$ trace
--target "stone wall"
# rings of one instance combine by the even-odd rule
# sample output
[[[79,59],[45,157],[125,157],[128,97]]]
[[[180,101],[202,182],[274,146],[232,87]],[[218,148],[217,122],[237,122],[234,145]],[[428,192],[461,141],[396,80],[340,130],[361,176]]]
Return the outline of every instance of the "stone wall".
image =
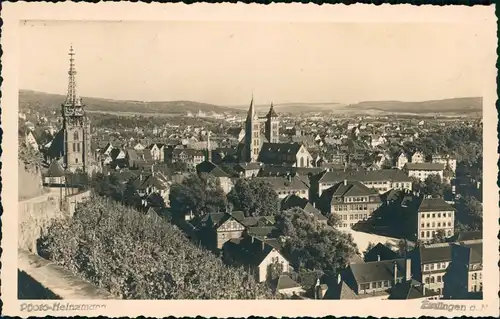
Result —
[[[98,288],[50,261],[38,256],[37,242],[45,233],[53,220],[71,218],[78,204],[90,197],[91,191],[75,193],[73,189],[61,204],[61,191],[57,188],[43,188],[40,173],[27,171],[23,164],[18,164],[19,181],[18,196],[18,299],[120,299],[106,291]]]
[[[18,201],[18,248],[24,249],[33,253],[37,253],[37,240],[42,236],[54,219],[68,218],[70,216],[60,210],[60,198],[58,194],[54,192],[55,193],[48,193],[22,201]]]
[[[25,167],[23,163],[18,163],[18,200],[22,200],[30,198],[39,196],[43,194],[43,189],[42,184],[41,173],[33,171],[28,171]]]
[[[98,299],[120,299],[103,289],[98,288],[91,284],[74,275],[67,270],[56,264],[24,250],[18,250],[18,284],[18,295],[24,299],[77,299],[81,300]],[[39,292],[34,294],[37,290]]]

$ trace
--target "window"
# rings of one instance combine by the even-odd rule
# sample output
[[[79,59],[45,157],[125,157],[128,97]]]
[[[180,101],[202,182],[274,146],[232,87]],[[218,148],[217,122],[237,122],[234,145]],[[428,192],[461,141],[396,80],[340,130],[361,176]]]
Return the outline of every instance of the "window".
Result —
[[[448,217],[452,217],[452,213],[450,211],[448,214]]]
[[[472,280],[477,280],[477,273],[473,273],[472,276]]]
[[[373,282],[372,285],[372,289],[375,289],[376,287],[376,282]]]
[[[427,223],[427,228],[429,228],[430,227],[430,223]]]
[[[439,262],[436,267],[438,269],[442,268],[441,267],[441,265]]]
[[[442,280],[442,277],[441,276],[437,276],[437,281],[439,284]]]
[[[435,218],[435,213],[433,213],[432,216],[432,218]]]
[[[437,227],[441,227],[441,223],[439,221],[437,224]]]
[[[429,277],[426,277],[425,279],[425,283],[428,284],[430,283]]]
[[[448,236],[451,236],[452,235],[452,231],[450,230],[448,230]]]
[[[425,233],[423,230],[421,233],[421,238],[425,238]]]
[[[432,275],[430,278],[430,282],[431,284],[435,283],[435,279]]]
[[[424,228],[425,226],[425,224],[423,222],[421,225],[421,228]]]
[[[377,288],[382,288],[382,282],[377,282]]]
[[[76,144],[73,143],[72,145],[73,149],[73,152],[76,152]]]
[[[434,264],[430,264],[430,270],[434,270]]]
[[[76,142],[77,141],[79,140],[79,135],[77,131],[75,133],[74,131],[73,138]]]
[[[432,222],[432,227],[435,227],[435,222]]]
[[[77,152],[80,152],[80,143],[78,143],[77,146]]]
[[[389,281],[384,281],[384,287],[388,287],[389,285]]]
[[[438,213],[438,218],[441,218],[441,213]]]
[[[428,213],[426,217],[429,218],[430,218],[430,214]]]
[[[78,158],[75,158],[75,163],[78,163]]]
[[[451,227],[451,222],[448,222],[448,226]]]
[[[430,237],[430,232],[428,230],[426,233],[427,236],[425,237]]]

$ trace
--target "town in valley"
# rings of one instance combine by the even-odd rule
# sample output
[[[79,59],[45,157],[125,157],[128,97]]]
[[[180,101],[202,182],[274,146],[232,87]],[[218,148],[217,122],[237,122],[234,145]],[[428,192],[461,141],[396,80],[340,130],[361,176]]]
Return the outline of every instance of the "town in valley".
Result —
[[[79,70],[75,50],[70,47],[67,91],[61,86],[61,95],[29,91],[19,91],[19,159],[23,170],[39,172],[39,181],[33,185],[20,181],[20,200],[40,191],[50,193],[60,201],[60,211],[71,210],[72,219],[50,227],[41,241],[40,255],[52,260],[93,284],[123,299],[423,299],[482,299],[482,269],[482,200],[482,98],[466,98],[421,102],[370,102],[334,107],[318,107],[302,104],[260,103],[258,91],[246,97],[248,104],[238,107],[225,107],[199,102],[141,102],[85,98],[86,92],[77,90],[78,77],[89,70]],[[71,244],[69,236],[81,242],[78,247]],[[76,199],[68,207],[66,198]]]

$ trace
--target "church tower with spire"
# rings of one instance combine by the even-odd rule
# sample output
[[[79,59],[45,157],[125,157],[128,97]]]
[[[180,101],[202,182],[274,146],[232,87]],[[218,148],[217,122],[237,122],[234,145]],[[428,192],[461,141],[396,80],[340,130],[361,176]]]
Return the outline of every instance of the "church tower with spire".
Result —
[[[254,100],[253,95],[252,97],[245,124],[245,132],[244,151],[245,149],[244,160],[247,162],[257,162],[260,151],[261,145],[261,123],[256,113],[254,104]]]
[[[68,74],[68,86],[66,98],[64,102],[61,106],[61,110],[63,122],[63,162],[66,169],[71,172],[79,171],[89,173],[90,165],[89,161],[90,147],[90,122],[84,111],[84,105],[78,94],[76,84],[75,55],[72,45],[69,54],[70,58],[69,60],[70,64]]]
[[[273,103],[271,103],[270,109],[267,115],[266,114],[265,132],[265,136],[269,143],[279,143],[279,123],[278,116],[274,109]]]

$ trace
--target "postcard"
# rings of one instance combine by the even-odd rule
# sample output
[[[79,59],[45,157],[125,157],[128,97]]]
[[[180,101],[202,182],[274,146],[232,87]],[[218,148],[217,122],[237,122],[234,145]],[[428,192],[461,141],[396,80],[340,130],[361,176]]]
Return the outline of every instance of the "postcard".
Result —
[[[261,316],[289,317],[308,316],[439,317],[499,315],[498,224],[496,74],[496,19],[493,6],[470,7],[273,4],[268,6],[242,4],[40,3],[5,3],[2,14],[2,206],[2,292],[5,314],[20,316],[179,316],[234,317]]]

